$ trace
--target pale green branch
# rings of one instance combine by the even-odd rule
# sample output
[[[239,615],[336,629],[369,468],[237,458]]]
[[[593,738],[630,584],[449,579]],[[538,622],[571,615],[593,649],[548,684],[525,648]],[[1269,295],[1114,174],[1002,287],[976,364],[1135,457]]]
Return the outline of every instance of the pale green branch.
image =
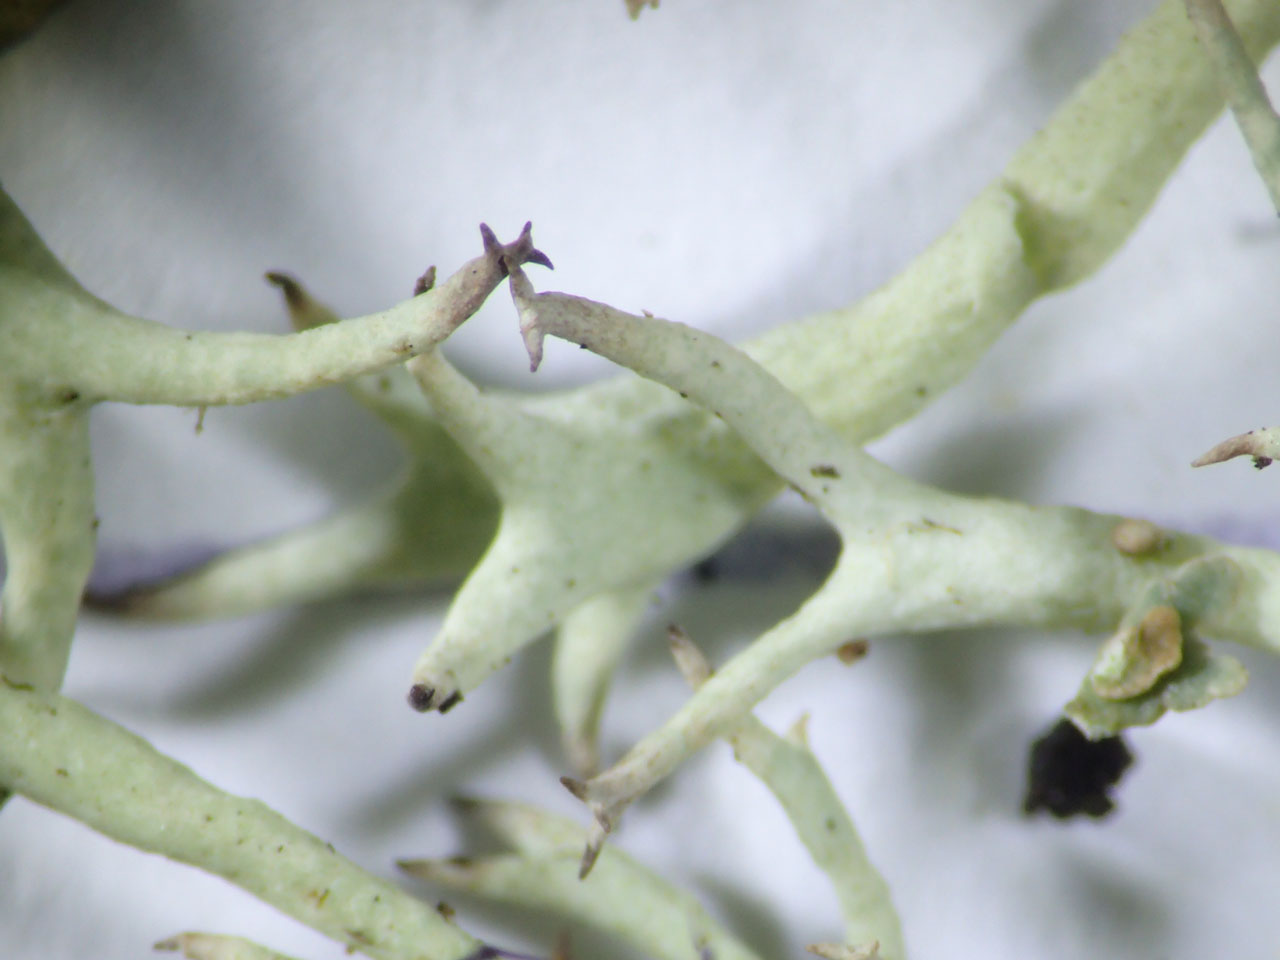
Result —
[[[593,302],[557,294],[535,295],[519,267],[512,269],[511,284],[527,343],[548,332],[580,343],[688,395],[739,428],[758,454],[815,504],[840,532],[844,549],[834,573],[797,613],[767,632],[700,688],[682,709],[605,772],[572,790],[593,805],[598,822],[607,829],[626,805],[672,771],[691,752],[729,731],[760,698],[810,660],[830,653],[850,637],[984,625],[1107,630],[1118,622],[1143,585],[1162,577],[1199,584],[1196,573],[1225,564],[1240,584],[1227,598],[1212,590],[1201,614],[1204,629],[1255,644],[1275,646],[1280,639],[1279,556],[1265,551],[1226,550],[1203,538],[1176,536],[1155,552],[1124,552],[1113,538],[1121,519],[1070,508],[1038,508],[997,500],[975,500],[932,489],[895,474],[834,434],[764,370],[718,338],[650,317],[636,317]],[[1232,558],[1217,565],[1198,558],[1210,553]]]
[[[393,587],[460,580],[482,554],[493,535],[497,507],[491,489],[463,456],[435,459],[414,455],[402,476],[388,489],[314,524],[221,555],[193,571],[165,581],[92,597],[93,605],[151,619],[207,619],[246,614],[271,607],[312,601],[368,587]],[[429,503],[439,509],[423,509]]]
[[[93,481],[90,463],[87,407],[74,401],[57,411],[28,409],[13,401],[12,383],[0,388],[0,523],[6,565],[3,592],[0,596],[0,678],[50,691],[59,688],[68,659],[82,592],[92,565],[97,524],[92,501]]]
[[[293,960],[293,958],[242,938],[201,932],[186,932],[163,940],[153,945],[156,951],[180,951],[186,960]]]
[[[8,197],[0,206],[0,238],[10,246],[0,249],[0,361],[19,371],[32,390],[51,398],[71,392],[84,400],[198,406],[247,403],[279,398],[347,380],[400,362],[434,348],[477,310],[505,274],[501,256],[550,263],[532,244],[528,226],[516,242],[503,246],[482,226],[486,253],[466,263],[441,285],[385,311],[284,336],[186,331],[125,315],[68,282],[64,271],[54,270],[35,232]]]
[[[1186,0],[1187,14],[1213,66],[1220,88],[1232,110],[1257,170],[1269,194],[1276,211],[1280,214],[1280,120],[1271,104],[1256,67],[1220,0]]]
[[[366,872],[259,801],[226,794],[126,730],[66,698],[40,695],[0,683],[0,786],[74,818],[113,839],[219,875],[301,922],[376,960],[462,960],[481,946],[478,942],[391,883]]]

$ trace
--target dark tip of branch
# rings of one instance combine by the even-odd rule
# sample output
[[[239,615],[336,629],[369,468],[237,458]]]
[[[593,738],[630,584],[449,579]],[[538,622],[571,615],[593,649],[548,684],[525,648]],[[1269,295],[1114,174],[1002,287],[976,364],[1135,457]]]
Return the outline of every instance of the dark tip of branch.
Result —
[[[423,684],[413,684],[407,696],[407,701],[412,708],[419,712],[427,712],[431,707],[435,693],[434,689]]]
[[[435,265],[431,265],[427,269],[416,281],[413,290],[413,295],[418,296],[430,290],[434,287],[437,273]]]
[[[447,800],[449,806],[456,812],[460,814],[472,814],[479,810],[482,806],[482,801],[475,797],[466,795],[454,795]]]
[[[554,271],[554,265],[547,255],[534,247],[526,258],[526,262],[538,264]]]
[[[578,799],[585,802],[587,799],[587,785],[582,781],[563,775],[560,779],[561,784],[572,794]]]
[[[265,274],[265,280],[282,291],[288,305],[293,308],[300,308],[307,302],[306,294],[300,282],[290,275],[282,272],[270,271]]]
[[[495,258],[504,276],[508,275],[512,266],[517,267],[526,263],[535,263],[554,270],[552,262],[547,255],[533,246],[531,220],[524,225],[518,238],[510,244],[501,244],[488,226],[482,223],[480,227],[486,256]]]
[[[441,702],[437,709],[442,714],[446,713],[463,700],[462,694],[458,691],[454,691]]]

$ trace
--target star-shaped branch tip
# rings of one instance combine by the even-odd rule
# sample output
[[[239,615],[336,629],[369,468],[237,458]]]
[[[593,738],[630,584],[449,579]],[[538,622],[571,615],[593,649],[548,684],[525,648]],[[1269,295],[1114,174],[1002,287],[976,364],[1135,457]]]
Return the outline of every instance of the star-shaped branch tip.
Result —
[[[267,282],[281,290],[284,297],[291,324],[295,330],[301,331],[333,322],[338,318],[325,306],[314,298],[296,278],[289,274],[277,271],[269,271],[264,275]]]
[[[528,220],[524,225],[518,238],[510,244],[501,244],[488,224],[480,223],[480,230],[485,254],[497,260],[502,269],[504,275],[508,274],[512,265],[519,266],[525,263],[535,263],[550,269],[554,269],[552,262],[545,253],[534,247],[532,237],[532,223]]]

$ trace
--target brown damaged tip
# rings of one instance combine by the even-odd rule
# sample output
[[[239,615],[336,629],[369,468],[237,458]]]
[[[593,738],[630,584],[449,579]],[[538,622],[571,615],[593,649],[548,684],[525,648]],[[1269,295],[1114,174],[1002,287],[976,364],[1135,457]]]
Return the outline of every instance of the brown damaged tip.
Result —
[[[562,776],[560,779],[561,784],[574,796],[581,801],[586,802],[588,798],[588,792],[586,783],[568,776]]]
[[[436,265],[431,265],[427,269],[415,282],[413,290],[413,295],[418,296],[432,289],[435,284],[437,274]]]
[[[435,693],[434,689],[423,684],[413,684],[407,696],[407,701],[412,708],[419,712],[425,712],[431,709]]]

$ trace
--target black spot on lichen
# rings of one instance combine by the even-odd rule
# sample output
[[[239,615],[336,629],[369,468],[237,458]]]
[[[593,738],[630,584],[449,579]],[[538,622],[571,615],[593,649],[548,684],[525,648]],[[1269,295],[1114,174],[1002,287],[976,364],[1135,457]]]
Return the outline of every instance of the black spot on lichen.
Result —
[[[835,466],[830,464],[819,464],[811,467],[810,470],[811,475],[815,477],[822,477],[837,478],[841,475]]]
[[[1031,814],[1042,808],[1061,820],[1082,814],[1098,819],[1115,808],[1109,792],[1133,761],[1133,755],[1119,735],[1091,741],[1070,721],[1063,718],[1051,730],[1033,742],[1030,751],[1027,793],[1024,802],[1024,813]]]

